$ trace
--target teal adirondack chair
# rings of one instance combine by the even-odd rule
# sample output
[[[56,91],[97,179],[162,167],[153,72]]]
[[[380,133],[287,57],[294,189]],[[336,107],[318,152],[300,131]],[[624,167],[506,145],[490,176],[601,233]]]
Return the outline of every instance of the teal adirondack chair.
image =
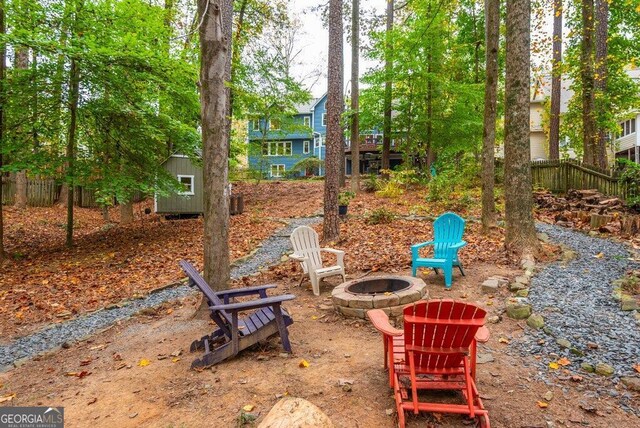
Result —
[[[437,274],[439,269],[444,270],[445,284],[446,288],[450,288],[452,283],[452,271],[454,266],[458,267],[464,277],[464,272],[461,264],[458,258],[458,250],[467,244],[462,238],[465,226],[465,220],[453,212],[449,212],[442,215],[435,220],[433,224],[434,234],[434,240],[414,245],[411,247],[412,255],[412,276],[416,276],[418,268],[432,268]],[[428,245],[434,246],[433,258],[426,258],[420,257],[419,250]]]

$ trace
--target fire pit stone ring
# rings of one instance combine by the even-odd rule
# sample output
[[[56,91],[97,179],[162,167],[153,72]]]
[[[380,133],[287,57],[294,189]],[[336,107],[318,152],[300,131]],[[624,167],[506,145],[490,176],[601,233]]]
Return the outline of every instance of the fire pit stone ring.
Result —
[[[384,275],[380,276],[363,278],[348,281],[334,288],[332,292],[332,299],[334,306],[339,313],[349,317],[366,318],[366,311],[372,309],[382,309],[391,317],[395,318],[401,316],[403,307],[408,304],[427,297],[427,286],[422,279],[408,276]]]

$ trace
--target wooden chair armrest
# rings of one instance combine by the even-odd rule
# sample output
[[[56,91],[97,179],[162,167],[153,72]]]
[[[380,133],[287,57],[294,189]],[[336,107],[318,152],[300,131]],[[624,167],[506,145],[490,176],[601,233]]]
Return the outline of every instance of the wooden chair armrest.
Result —
[[[404,334],[403,330],[395,329],[390,323],[387,314],[383,310],[379,309],[375,309],[367,311],[367,316],[370,320],[373,326],[384,335],[395,336],[400,336]]]
[[[292,254],[288,256],[290,257],[289,258],[293,260],[300,261],[298,262],[303,262],[308,260],[308,257],[301,256],[296,254]]]
[[[344,258],[345,252],[341,250],[338,250],[330,248],[321,248],[321,251],[328,252],[336,255],[337,261],[337,265],[338,265],[344,268]]]
[[[331,248],[322,248],[319,250],[336,254],[344,254],[346,253],[342,250],[339,250]]]
[[[411,248],[412,252],[414,250],[417,250],[425,246],[430,245],[434,245],[434,241],[429,241],[421,243],[412,245]]]
[[[250,301],[233,303],[220,305],[215,305],[208,307],[213,311],[224,311],[232,313],[244,310],[253,309],[281,304],[282,302],[294,299],[295,295],[288,294],[284,295],[276,296],[266,298],[258,299]]]
[[[232,289],[215,292],[217,296],[222,298],[227,297],[238,297],[250,295],[255,294],[260,294],[261,291],[272,288],[276,288],[278,286],[275,284],[268,284],[264,285],[249,287],[245,287],[236,289]]]
[[[475,337],[476,342],[485,343],[489,340],[490,333],[487,327],[485,326],[481,326],[477,331]]]

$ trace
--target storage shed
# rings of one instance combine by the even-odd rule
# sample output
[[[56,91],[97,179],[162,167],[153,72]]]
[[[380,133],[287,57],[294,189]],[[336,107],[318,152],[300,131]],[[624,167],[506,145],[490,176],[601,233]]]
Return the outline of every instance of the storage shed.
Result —
[[[163,167],[181,183],[186,187],[184,192],[173,194],[166,197],[155,194],[155,212],[159,214],[168,214],[172,215],[183,214],[202,214],[204,205],[203,202],[203,189],[204,185],[203,178],[203,171],[201,167],[194,164],[188,156],[178,153],[174,153],[164,162]]]

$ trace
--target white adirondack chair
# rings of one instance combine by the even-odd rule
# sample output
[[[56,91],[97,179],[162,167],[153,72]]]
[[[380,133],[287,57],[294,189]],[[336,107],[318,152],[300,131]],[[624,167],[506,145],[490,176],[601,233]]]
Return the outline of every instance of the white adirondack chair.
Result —
[[[298,226],[292,233],[290,237],[294,252],[289,258],[300,262],[303,270],[303,272],[300,284],[302,284],[304,277],[308,275],[312,284],[313,292],[316,296],[320,295],[319,285],[321,278],[337,275],[341,275],[344,282],[346,279],[344,265],[344,251],[327,248],[321,248],[319,242],[318,235],[312,228],[305,226]],[[322,251],[335,254],[337,259],[335,266],[323,267],[321,255]]]

